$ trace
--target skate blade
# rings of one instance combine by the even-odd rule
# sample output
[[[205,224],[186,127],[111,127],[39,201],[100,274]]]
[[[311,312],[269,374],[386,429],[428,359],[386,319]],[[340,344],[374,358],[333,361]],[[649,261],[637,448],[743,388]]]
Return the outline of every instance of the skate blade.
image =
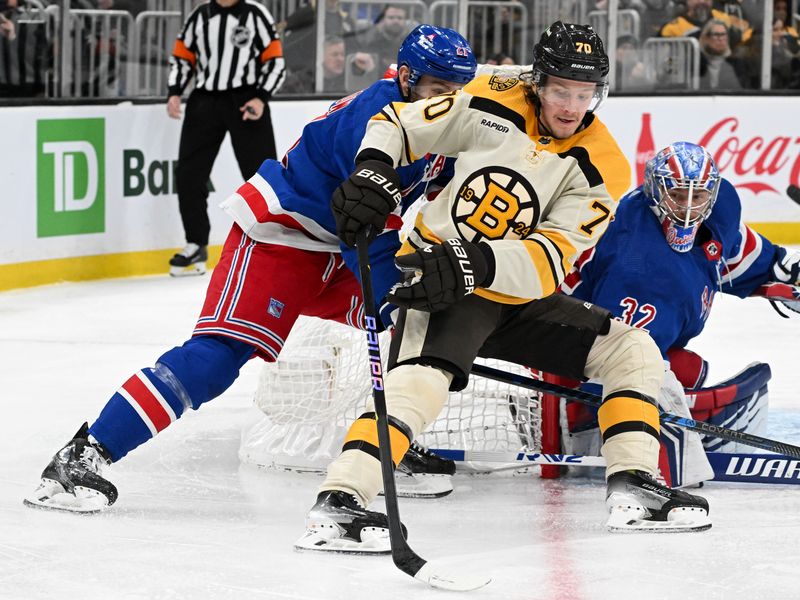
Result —
[[[659,533],[676,533],[705,531],[711,528],[712,524],[708,515],[704,510],[697,508],[674,508],[668,515],[667,520],[651,520],[643,517],[644,511],[629,507],[614,507],[606,523],[608,530],[615,533],[636,533],[640,532]]]
[[[304,534],[294,545],[294,549],[301,552],[305,551],[326,552],[359,555],[385,555],[391,553],[388,531],[382,530],[386,535],[365,536],[362,531],[362,538],[366,538],[363,542],[337,537],[328,537],[327,532],[318,530],[307,530]]]
[[[206,267],[205,263],[195,263],[186,267],[170,267],[169,276],[176,277],[197,276],[206,274]]]
[[[35,494],[23,499],[23,504],[32,508],[62,512],[67,512],[77,514],[96,514],[101,512],[108,508],[108,503],[106,498],[101,494],[76,496],[66,492],[55,494],[51,496],[38,496]]]
[[[397,474],[396,479],[396,489],[398,497],[409,498],[419,498],[428,499],[444,497],[453,491],[452,479],[450,475],[428,474]]]

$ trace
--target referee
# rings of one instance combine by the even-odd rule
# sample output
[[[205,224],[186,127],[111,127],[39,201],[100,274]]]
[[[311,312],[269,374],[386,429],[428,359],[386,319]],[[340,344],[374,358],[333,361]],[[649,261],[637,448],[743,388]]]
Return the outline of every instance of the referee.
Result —
[[[175,44],[170,63],[167,111],[171,118],[181,118],[181,96],[192,76],[196,74],[195,88],[188,98],[180,141],[176,181],[179,204],[187,245],[170,260],[170,274],[175,276],[201,274],[205,272],[210,224],[207,213],[208,181],[212,167],[226,133],[230,132],[233,149],[243,178],[250,179],[264,159],[277,157],[268,100],[284,81],[285,72],[281,43],[271,15],[265,7],[253,0],[211,0],[198,6],[188,18]]]

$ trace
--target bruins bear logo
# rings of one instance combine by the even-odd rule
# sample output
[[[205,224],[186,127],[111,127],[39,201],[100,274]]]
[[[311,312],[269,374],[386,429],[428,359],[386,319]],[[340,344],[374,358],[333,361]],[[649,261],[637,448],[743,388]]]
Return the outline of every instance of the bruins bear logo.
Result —
[[[451,215],[459,232],[464,239],[474,242],[496,239],[521,239],[531,234],[538,223],[541,213],[538,197],[530,182],[519,173],[506,167],[493,166],[481,169],[469,175],[462,184],[451,210]]]
[[[519,81],[519,79],[501,74],[495,74],[490,77],[489,84],[490,88],[495,91],[505,91],[514,87]]]

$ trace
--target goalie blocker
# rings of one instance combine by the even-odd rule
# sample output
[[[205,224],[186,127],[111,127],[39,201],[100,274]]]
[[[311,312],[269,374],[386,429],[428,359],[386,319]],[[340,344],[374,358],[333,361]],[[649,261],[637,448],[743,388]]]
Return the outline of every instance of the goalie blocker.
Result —
[[[753,363],[733,377],[713,386],[684,389],[692,419],[756,435],[765,435],[766,431],[768,399],[768,382],[771,377],[769,365],[762,363]],[[698,471],[697,465],[693,464],[688,447],[687,431],[662,422],[660,437],[661,442],[659,469],[667,485],[677,487],[699,483],[698,478],[692,475]],[[580,403],[566,402],[566,425],[562,424],[562,448],[567,454],[588,455],[599,455],[601,442],[597,421],[596,411]],[[672,366],[681,382],[698,381],[702,384],[706,370],[706,362],[690,351],[682,350],[670,355]],[[705,436],[702,440],[703,449],[708,452],[737,454],[752,452],[749,448],[738,443]],[[561,385],[577,384],[560,380]],[[685,368],[692,364],[692,369]]]

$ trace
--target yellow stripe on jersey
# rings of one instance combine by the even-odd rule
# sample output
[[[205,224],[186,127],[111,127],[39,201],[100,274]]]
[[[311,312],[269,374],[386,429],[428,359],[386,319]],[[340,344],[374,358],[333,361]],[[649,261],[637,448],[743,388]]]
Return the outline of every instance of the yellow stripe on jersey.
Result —
[[[475,295],[491,301],[497,302],[503,304],[513,305],[524,304],[530,302],[531,298],[522,298],[501,293],[482,288],[477,288],[474,293]]]
[[[555,290],[559,282],[558,275],[555,271],[548,252],[540,241],[533,239],[525,239],[523,243],[530,257],[539,276],[541,292],[541,297],[545,297],[551,295]]]
[[[439,237],[435,235],[431,229],[426,226],[423,220],[423,215],[419,212],[415,220],[415,224],[414,228],[420,237],[427,241],[431,243],[441,243],[442,241]]]
[[[348,432],[343,445],[346,446],[351,443],[364,442],[377,449],[380,446],[378,436],[376,418],[360,417],[351,426]],[[410,445],[410,441],[406,434],[390,423],[389,425],[390,443],[392,454],[392,459],[395,465],[399,464],[408,449]]]
[[[658,439],[660,429],[659,410],[652,402],[641,398],[639,394],[632,392],[618,392],[606,398],[598,411],[598,420],[604,441],[617,434],[626,432],[637,431],[649,433]]]
[[[399,116],[400,112],[408,105],[402,102],[392,102],[389,106],[393,114],[394,119],[393,120],[401,133],[404,152],[404,159],[409,164],[415,162],[421,158],[421,156],[417,156],[411,149],[407,133],[401,124]]]
[[[573,262],[577,257],[577,251],[574,245],[560,231],[541,229],[537,229],[536,233],[540,234],[545,237],[556,246],[561,255],[561,265],[565,274],[571,271]]]

